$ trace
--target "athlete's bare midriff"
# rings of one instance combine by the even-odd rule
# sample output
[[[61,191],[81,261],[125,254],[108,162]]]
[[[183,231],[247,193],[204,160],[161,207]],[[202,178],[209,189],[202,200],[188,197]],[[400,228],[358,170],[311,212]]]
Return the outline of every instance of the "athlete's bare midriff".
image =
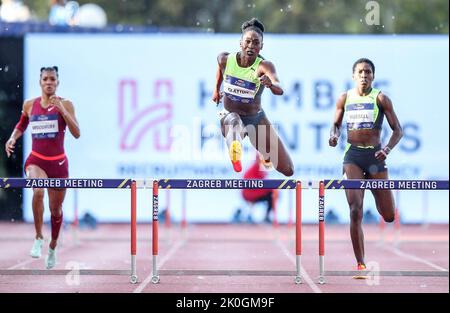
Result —
[[[256,115],[260,110],[261,112],[261,95],[263,91],[264,87],[264,86],[261,85],[252,103],[242,103],[237,101],[233,101],[230,99],[225,95],[224,96],[224,108],[230,112],[234,112],[240,115],[245,116]]]
[[[380,138],[381,136],[381,130],[379,129],[363,129],[359,130],[351,130],[347,131],[348,137],[347,141],[354,146],[361,146],[365,147],[372,146],[376,146],[380,144],[381,142]]]

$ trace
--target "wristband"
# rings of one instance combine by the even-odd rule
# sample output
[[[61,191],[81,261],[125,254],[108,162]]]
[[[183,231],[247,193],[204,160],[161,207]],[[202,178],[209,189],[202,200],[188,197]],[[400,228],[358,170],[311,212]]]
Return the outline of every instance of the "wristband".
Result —
[[[388,146],[386,146],[382,149],[386,154],[387,155],[391,152],[391,148]]]

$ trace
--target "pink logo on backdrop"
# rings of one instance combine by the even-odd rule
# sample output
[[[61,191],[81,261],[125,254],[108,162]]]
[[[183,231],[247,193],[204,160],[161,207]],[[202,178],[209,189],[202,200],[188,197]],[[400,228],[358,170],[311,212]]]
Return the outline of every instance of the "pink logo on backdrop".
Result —
[[[144,138],[151,138],[154,149],[158,151],[169,151],[172,141],[170,136],[171,122],[173,115],[173,106],[172,102],[173,92],[173,84],[171,80],[166,80],[162,79],[154,82],[154,92],[153,103],[142,105],[138,105],[138,88],[136,80],[128,79],[124,79],[119,82],[118,99],[118,124],[122,132],[120,140],[120,149],[126,151],[133,151],[138,149],[142,144],[146,145],[150,144]]]

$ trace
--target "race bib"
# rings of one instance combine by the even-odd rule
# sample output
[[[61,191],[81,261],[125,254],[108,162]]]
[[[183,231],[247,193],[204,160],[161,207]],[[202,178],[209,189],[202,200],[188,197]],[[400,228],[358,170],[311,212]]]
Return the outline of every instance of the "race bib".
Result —
[[[374,122],[374,103],[360,103],[356,104],[350,104],[346,106],[347,126],[347,130],[356,129],[369,129],[373,128]]]
[[[32,115],[30,119],[31,134],[33,139],[48,139],[55,138],[57,134],[59,129],[58,124],[58,117],[57,113],[52,115]]]
[[[231,76],[227,75],[224,81],[224,88],[223,90],[225,94],[230,100],[238,102],[247,103],[252,102],[256,94],[257,84],[247,81]]]

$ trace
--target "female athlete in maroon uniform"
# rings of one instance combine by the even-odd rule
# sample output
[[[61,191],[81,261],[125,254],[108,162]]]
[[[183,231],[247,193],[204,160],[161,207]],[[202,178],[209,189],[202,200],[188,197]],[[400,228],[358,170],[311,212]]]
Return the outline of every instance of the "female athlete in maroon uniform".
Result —
[[[68,160],[64,151],[64,138],[66,125],[75,138],[80,138],[80,131],[72,102],[54,95],[59,83],[57,66],[41,68],[40,79],[40,84],[42,91],[42,97],[24,101],[21,118],[5,145],[5,149],[8,157],[13,153],[17,139],[21,137],[25,130],[30,124],[32,139],[32,150],[25,163],[24,170],[27,178],[65,178],[69,177],[68,168]],[[55,250],[59,233],[63,218],[62,205],[66,193],[66,189],[48,188],[49,203],[51,214],[52,238],[49,245],[49,251],[46,260],[47,269],[54,267],[56,260],[56,254]],[[42,231],[44,207],[44,188],[34,188],[32,203],[36,236],[30,255],[35,258],[40,258],[43,241]]]

